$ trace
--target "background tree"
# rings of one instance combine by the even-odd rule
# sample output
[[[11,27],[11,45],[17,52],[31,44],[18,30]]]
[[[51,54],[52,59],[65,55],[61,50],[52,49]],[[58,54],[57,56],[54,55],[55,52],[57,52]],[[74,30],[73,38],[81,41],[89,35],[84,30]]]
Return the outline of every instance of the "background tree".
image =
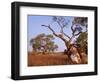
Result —
[[[54,39],[53,35],[49,34],[50,35],[46,35],[43,33],[44,34],[40,34],[36,36],[36,37],[31,39],[30,42],[30,43],[32,46],[33,50],[37,52],[41,52],[45,53],[46,52],[52,52],[58,48],[58,46],[54,43],[53,39],[54,41]]]
[[[59,33],[55,33],[57,32],[52,28],[54,27],[51,27],[51,24],[47,25],[41,25],[48,28],[53,34],[54,35],[59,38],[64,42],[67,49],[69,49],[70,46],[73,39],[77,36],[77,37],[83,32],[87,32],[88,23],[86,22],[88,21],[87,18],[88,17],[74,17],[73,21],[71,21],[72,23],[71,27],[68,27],[69,19],[68,21],[67,17],[59,16],[53,16],[53,21],[57,23],[56,24],[60,25],[58,26],[60,27],[56,29],[60,29]],[[68,28],[69,28],[70,28],[72,32],[72,35],[70,36],[66,33],[68,32],[63,31]]]

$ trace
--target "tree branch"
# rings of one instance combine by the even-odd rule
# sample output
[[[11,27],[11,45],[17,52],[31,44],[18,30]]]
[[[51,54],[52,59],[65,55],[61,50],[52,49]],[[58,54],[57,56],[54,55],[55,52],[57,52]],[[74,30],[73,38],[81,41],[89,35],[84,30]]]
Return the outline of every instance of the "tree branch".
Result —
[[[73,25],[71,27],[72,32],[74,32]]]
[[[71,39],[68,35],[63,32],[64,35],[70,39]]]
[[[57,37],[58,37],[64,41],[66,46],[67,47],[69,43],[69,41],[68,41],[61,35],[56,34],[54,30],[49,26],[51,25],[46,26],[48,25],[40,25],[42,26],[50,28],[48,29],[51,30],[53,34]],[[67,34],[66,36],[70,38]]]
[[[57,22],[61,28],[60,33],[64,34],[64,35],[70,39],[70,38],[67,34],[66,35],[63,31],[64,26],[63,28],[59,22]]]
[[[86,31],[84,32],[87,32],[88,31],[86,26]]]
[[[76,36],[80,34],[81,33],[83,32],[80,32],[74,35],[75,36]]]
[[[55,32],[50,26],[49,24],[49,26],[45,25],[40,25],[46,27],[47,27],[52,31],[55,36],[59,37],[59,35],[55,33]],[[63,33],[67,38],[71,39],[69,36],[62,31],[62,35]]]
[[[55,32],[50,26],[51,25],[46,26],[48,25],[40,25],[46,27],[47,27],[52,31],[54,35],[58,37],[58,36]]]
[[[61,28],[60,33],[63,33],[63,28],[59,22],[57,20],[57,22]]]
[[[81,33],[83,32],[80,32],[74,35],[70,38],[70,39],[69,41],[70,43],[73,38],[74,37],[80,34]]]

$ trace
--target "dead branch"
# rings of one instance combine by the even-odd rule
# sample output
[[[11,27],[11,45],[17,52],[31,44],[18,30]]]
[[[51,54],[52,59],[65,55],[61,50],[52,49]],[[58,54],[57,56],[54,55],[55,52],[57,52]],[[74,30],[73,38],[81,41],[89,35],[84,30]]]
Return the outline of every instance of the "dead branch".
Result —
[[[70,39],[71,39],[68,35],[63,32],[64,35]]]
[[[49,26],[51,25],[46,26],[48,25],[40,25],[42,26],[50,28],[48,29],[52,31],[54,35],[58,37],[58,33],[57,35],[54,30]]]
[[[57,20],[57,22],[61,28],[60,33],[64,34],[63,33],[63,28],[59,22]]]
[[[63,40],[66,44],[65,44],[67,48],[67,46],[69,41],[64,38],[61,34],[56,34],[54,30],[49,26],[51,25],[46,26],[48,25],[40,25],[42,26],[50,28],[48,29],[51,30],[53,34],[57,37],[58,37]],[[66,36],[69,38],[70,38],[67,34]]]

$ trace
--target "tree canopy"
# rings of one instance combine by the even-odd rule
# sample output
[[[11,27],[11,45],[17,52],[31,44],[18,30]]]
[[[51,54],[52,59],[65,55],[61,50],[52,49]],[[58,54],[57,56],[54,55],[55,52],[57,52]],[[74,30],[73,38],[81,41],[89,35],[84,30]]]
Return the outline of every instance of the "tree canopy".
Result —
[[[53,40],[54,40],[54,39],[53,35],[49,34],[50,35],[47,35],[43,33],[36,36],[36,37],[31,39],[30,41],[30,45],[31,44],[34,51],[39,52],[52,52],[56,50],[57,50],[58,46],[55,44]]]
[[[87,36],[88,36],[87,32],[84,32],[80,34],[76,41],[80,49],[80,52],[85,52],[87,55],[87,51],[88,47],[87,49],[88,45],[88,43],[87,39],[88,41]]]

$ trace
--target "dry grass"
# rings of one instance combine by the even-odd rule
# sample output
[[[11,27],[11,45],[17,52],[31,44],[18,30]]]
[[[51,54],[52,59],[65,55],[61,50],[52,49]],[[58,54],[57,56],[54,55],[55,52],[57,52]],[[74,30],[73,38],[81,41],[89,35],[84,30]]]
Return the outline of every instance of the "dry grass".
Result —
[[[67,55],[64,55],[61,53],[48,54],[42,55],[44,54],[37,54],[37,55],[33,53],[29,54],[28,55],[28,66],[41,66],[54,65],[63,65],[67,64],[67,59],[68,59]]]
[[[71,60],[69,60],[67,55],[63,55],[65,54],[63,52],[59,52],[46,54],[45,55],[41,53],[31,52],[29,52],[28,55],[28,66],[44,66],[57,65],[66,65],[71,64],[69,65],[73,64]],[[82,64],[86,64],[87,62],[84,61],[88,59],[86,59],[88,57],[84,57],[86,58],[84,59],[82,57]],[[84,62],[85,62],[86,63],[84,63]]]

